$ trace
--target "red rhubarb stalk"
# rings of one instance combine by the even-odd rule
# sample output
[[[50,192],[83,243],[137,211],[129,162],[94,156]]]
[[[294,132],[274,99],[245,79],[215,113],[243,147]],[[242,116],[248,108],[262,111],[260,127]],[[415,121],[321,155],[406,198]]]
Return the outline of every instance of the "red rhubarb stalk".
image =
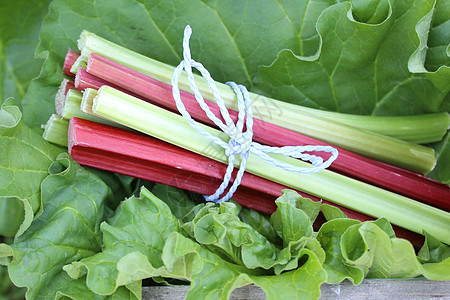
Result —
[[[386,189],[420,201],[450,212],[450,186],[426,177],[421,174],[373,160],[336,147],[339,151],[339,156],[329,168],[333,171]],[[87,72],[140,96],[148,101],[176,112],[176,106],[172,96],[172,87],[96,54],[92,52],[87,65]],[[263,144],[272,146],[313,145],[329,145],[323,142],[279,126],[254,118],[254,140]],[[207,124],[213,124],[200,107],[192,94],[181,91],[181,97],[187,109],[194,118]],[[209,101],[205,101],[216,116],[220,116],[217,106]],[[235,121],[237,118],[237,111],[229,110],[230,115]],[[314,154],[322,156],[322,152]]]
[[[74,50],[70,49],[69,50],[66,55],[65,58],[63,66],[63,74],[67,76],[74,77],[75,77],[75,73],[74,75],[70,70],[72,66],[79,57],[80,55],[80,53]]]
[[[68,138],[68,150],[73,159],[80,164],[168,185],[194,192],[207,195],[213,194],[222,181],[226,169],[226,165],[206,157],[143,134],[122,129],[77,118],[72,118],[69,125]],[[232,198],[241,205],[269,214],[273,213],[276,208],[274,200],[281,195],[281,191],[288,187],[249,173],[245,173],[237,190]],[[414,245],[420,245],[424,242],[422,236],[395,226],[397,236],[409,239]],[[348,217],[362,221],[371,220],[372,218],[344,207],[322,200],[322,202],[340,208]],[[321,200],[314,196],[297,191],[301,195],[316,201]],[[232,177],[232,182],[236,174],[236,170]]]

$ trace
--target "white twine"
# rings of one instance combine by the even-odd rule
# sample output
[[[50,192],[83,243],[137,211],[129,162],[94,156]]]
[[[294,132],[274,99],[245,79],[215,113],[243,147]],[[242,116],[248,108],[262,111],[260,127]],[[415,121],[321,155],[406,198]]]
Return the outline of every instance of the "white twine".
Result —
[[[338,155],[338,151],[330,146],[294,146],[274,147],[260,144],[252,141],[253,133],[253,118],[252,107],[248,91],[243,85],[238,85],[233,82],[227,82],[233,89],[237,96],[238,102],[238,122],[234,124],[214,81],[207,69],[200,63],[191,58],[189,40],[192,33],[192,28],[188,25],[184,29],[183,48],[183,59],[175,69],[171,80],[173,96],[179,111],[191,127],[224,149],[228,159],[228,164],[223,181],[214,194],[209,196],[204,196],[206,200],[218,203],[229,200],[240,184],[246,168],[248,158],[250,153],[258,156],[269,163],[288,171],[304,173],[317,173],[330,166]],[[204,130],[191,116],[182,102],[178,85],[178,80],[184,68],[186,72],[190,87],[198,103],[215,125],[231,138],[228,143]],[[197,69],[206,80],[218,106],[225,124],[213,113],[205,102],[196,84],[192,69]],[[285,163],[272,157],[269,153],[292,157],[311,162],[314,167],[300,167]],[[235,179],[227,194],[219,198],[229,185],[237,154],[241,156],[241,162]],[[326,162],[319,156],[303,153],[313,151],[322,151],[332,153]],[[247,130],[243,131],[244,125]]]

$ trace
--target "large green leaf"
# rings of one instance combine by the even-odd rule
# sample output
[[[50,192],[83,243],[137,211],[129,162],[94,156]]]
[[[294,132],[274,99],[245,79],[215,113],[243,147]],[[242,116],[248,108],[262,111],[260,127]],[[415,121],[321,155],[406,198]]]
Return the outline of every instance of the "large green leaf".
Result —
[[[50,174],[42,181],[42,202],[44,208],[42,214],[33,221],[28,230],[18,237],[12,245],[0,244],[0,263],[7,264],[10,277],[14,284],[20,287],[27,287],[27,297],[34,299],[53,299],[56,293],[65,293],[66,289],[76,289],[80,283],[76,283],[61,269],[64,265],[94,254],[100,250],[101,240],[99,225],[105,216],[105,201],[112,196],[111,191],[99,178],[86,171],[69,158],[67,154],[61,154],[56,162],[50,166]],[[78,296],[82,298],[83,293]]]
[[[50,0],[19,0],[15,1],[5,0],[0,0],[0,35],[0,104],[5,98],[14,97],[16,102],[19,106],[27,90],[29,83],[34,77],[38,75],[43,61],[34,57],[35,50],[38,40],[38,35],[41,23],[46,13]]]
[[[53,98],[62,77],[61,72],[63,58],[68,48],[76,48],[76,42],[82,30],[86,29],[112,41],[159,60],[176,66],[182,58],[182,33],[185,26],[189,23],[194,31],[191,41],[192,52],[195,59],[202,62],[209,70],[215,79],[223,82],[231,80],[244,84],[251,88],[253,78],[261,64],[270,64],[281,49],[292,49],[297,53],[309,54],[317,50],[318,38],[315,28],[316,19],[325,8],[336,1],[301,1],[285,0],[281,1],[263,0],[204,1],[196,0],[190,1],[132,0],[105,0],[95,1],[55,0],[51,3],[48,17],[44,20],[37,52],[47,54],[47,59],[40,77],[32,82],[29,92],[24,101],[24,115],[28,123],[35,129],[45,122],[53,109]],[[34,105],[38,98],[42,103],[38,106]]]
[[[19,234],[24,231],[40,208],[41,202],[41,182],[48,174],[48,168],[62,150],[48,143],[39,135],[27,127],[21,119],[21,113],[18,107],[9,99],[4,102],[0,109],[0,154],[0,195],[0,235],[12,236],[16,234],[21,224],[23,224]]]
[[[300,57],[292,50],[285,50],[279,53],[277,58],[270,66],[262,68],[255,81],[258,89],[277,98],[294,103],[335,111],[360,114],[391,115],[403,115],[439,111],[449,90],[450,70],[448,66],[442,66],[434,73],[427,72],[424,67],[427,36],[434,10],[434,0],[401,1],[393,0],[389,2],[390,13],[385,18],[374,25],[354,20],[354,12],[350,3],[336,4],[324,10],[317,22],[317,29],[322,40],[320,51],[316,57]]]

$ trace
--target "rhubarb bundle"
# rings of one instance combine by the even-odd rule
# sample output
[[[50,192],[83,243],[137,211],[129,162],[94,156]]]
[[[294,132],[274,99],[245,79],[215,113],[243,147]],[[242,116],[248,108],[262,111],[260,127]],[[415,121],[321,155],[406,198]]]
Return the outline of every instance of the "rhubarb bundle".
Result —
[[[75,88],[86,91],[83,99],[78,101],[77,113],[98,117],[100,122],[111,122],[140,131],[172,144],[208,158],[217,173],[206,187],[183,180],[171,180],[169,176],[158,176],[159,171],[145,171],[144,162],[155,163],[141,158],[142,168],[137,167],[136,158],[131,159],[134,168],[126,167],[124,153],[105,154],[94,159],[89,157],[91,151],[107,153],[108,149],[94,150],[99,148],[78,145],[91,145],[96,138],[74,139],[77,126],[72,122],[69,138],[69,151],[75,159],[81,163],[162,183],[209,195],[218,186],[219,174],[223,174],[226,160],[222,150],[192,130],[181,117],[176,115],[177,110],[172,95],[170,85],[142,73],[145,63],[152,64],[151,70],[172,68],[136,54],[127,49],[123,49],[88,32],[83,32],[80,41],[81,55],[77,56],[73,51],[68,53],[65,64],[66,73],[75,74]],[[450,189],[447,185],[430,179],[418,173],[359,155],[338,147],[340,154],[329,170],[318,174],[300,175],[269,167],[256,157],[250,156],[246,174],[264,182],[250,187],[244,185],[236,195],[236,201],[243,205],[268,213],[273,212],[272,197],[280,195],[282,189],[289,188],[303,192],[311,199],[328,201],[342,207],[353,210],[353,218],[368,219],[360,213],[373,217],[386,217],[391,223],[420,234],[425,230],[446,240],[450,203]],[[254,122],[254,140],[272,146],[305,145],[329,145],[324,142],[284,127],[256,118]],[[359,138],[370,136],[368,141],[384,143],[384,147],[402,153],[419,153],[421,157],[434,156],[433,152],[424,147],[347,125],[341,125],[350,130],[344,134],[358,133]],[[181,90],[181,96],[186,108],[193,117],[205,124],[204,129],[212,134],[226,139],[223,135],[206,125],[214,125],[200,108],[193,95]],[[336,124],[322,116],[307,117],[311,120],[316,120],[314,126],[318,128],[327,128]],[[277,156],[280,160],[299,166],[303,165],[302,161]],[[122,167],[117,167],[118,163],[107,162],[106,156],[122,158]],[[165,162],[166,168],[176,171],[180,156],[171,163]],[[179,172],[179,177],[184,178],[186,172],[195,174],[198,170],[178,166],[185,173]],[[449,118],[447,114],[438,114],[442,121],[442,127],[448,127]],[[207,100],[208,105],[215,116],[220,116],[217,106]],[[415,163],[421,159],[408,157],[408,164],[421,168]],[[96,51],[111,56],[107,59],[91,48],[91,43],[100,49]],[[237,120],[237,112],[232,109],[227,109],[233,120]],[[406,210],[411,218],[406,219],[396,212]],[[133,66],[134,58],[139,60],[139,67],[130,68],[120,63]],[[161,71],[156,77],[160,79],[165,72]],[[150,155],[162,159],[164,150],[158,156]],[[79,66],[85,58],[85,68]],[[328,130],[327,134],[331,136],[336,132]],[[267,186],[264,192],[257,186]],[[259,197],[269,199],[258,202]],[[306,132],[310,135],[314,128]],[[291,107],[290,112],[297,109]],[[126,55],[126,60],[120,55]],[[240,197],[248,191],[245,197]],[[343,133],[336,130],[338,135]]]

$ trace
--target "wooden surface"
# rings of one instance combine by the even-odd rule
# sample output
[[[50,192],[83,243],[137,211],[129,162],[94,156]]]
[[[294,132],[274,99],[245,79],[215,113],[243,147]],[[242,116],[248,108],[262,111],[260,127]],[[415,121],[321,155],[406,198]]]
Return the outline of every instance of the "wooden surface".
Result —
[[[324,284],[321,288],[322,295],[320,299],[342,299],[361,300],[372,299],[376,300],[381,299],[399,299],[403,300],[426,299],[450,299],[450,281],[403,280],[366,280],[357,287],[348,282],[332,285]],[[155,287],[143,287],[143,300],[183,300],[189,288],[188,286],[157,286]],[[253,299],[258,300],[265,299],[265,293],[258,287],[251,285],[234,290],[230,299],[235,300]]]

